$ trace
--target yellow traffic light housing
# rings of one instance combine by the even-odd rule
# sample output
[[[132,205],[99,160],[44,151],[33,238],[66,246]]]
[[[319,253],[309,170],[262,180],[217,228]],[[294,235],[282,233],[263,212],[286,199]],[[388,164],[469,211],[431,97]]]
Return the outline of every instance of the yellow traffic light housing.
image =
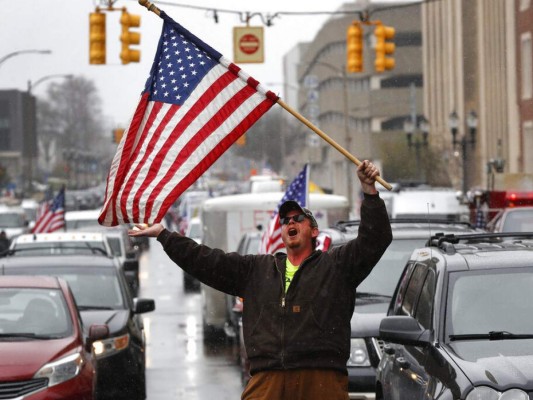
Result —
[[[124,134],[125,130],[121,128],[117,128],[113,130],[113,142],[118,144],[121,141]]]
[[[243,134],[236,140],[235,144],[241,147],[242,147],[246,145],[246,134]]]
[[[97,9],[96,12],[89,14],[89,21],[90,30],[89,35],[90,41],[89,48],[89,60],[90,64],[106,64],[106,15]]]
[[[140,15],[129,14],[124,8],[120,21],[122,28],[122,33],[120,37],[122,45],[120,56],[123,65],[132,62],[140,62],[140,50],[130,48],[130,45],[136,45],[140,44],[140,33],[130,31],[130,29],[140,27]]]
[[[376,39],[375,54],[375,70],[378,72],[383,72],[386,70],[392,70],[395,66],[395,59],[391,57],[395,50],[395,45],[392,41],[395,35],[395,29],[381,24],[377,24],[374,33]]]
[[[347,62],[346,64],[347,72],[363,72],[363,29],[360,23],[356,21],[354,21],[347,30],[346,49],[347,47]]]

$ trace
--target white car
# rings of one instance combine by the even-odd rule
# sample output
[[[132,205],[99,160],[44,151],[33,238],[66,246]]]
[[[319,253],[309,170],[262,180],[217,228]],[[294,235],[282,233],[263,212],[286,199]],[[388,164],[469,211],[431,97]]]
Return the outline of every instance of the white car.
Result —
[[[23,208],[19,207],[12,207],[0,205],[0,231],[5,231],[8,240],[11,240],[19,235],[29,232],[28,221],[25,213]]]
[[[10,250],[14,256],[28,256],[60,254],[97,254],[111,256],[113,255],[112,249],[107,240],[106,236],[102,233],[55,232],[54,232],[52,233],[24,234],[14,238],[10,246]]]

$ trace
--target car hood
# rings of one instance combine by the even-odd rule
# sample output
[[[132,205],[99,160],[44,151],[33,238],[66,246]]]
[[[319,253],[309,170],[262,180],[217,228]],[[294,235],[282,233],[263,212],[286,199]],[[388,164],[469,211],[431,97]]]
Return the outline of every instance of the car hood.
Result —
[[[70,352],[70,349],[74,349],[76,345],[72,337],[62,339],[46,340],[24,340],[20,339],[7,341],[5,338],[0,341],[0,352],[2,361],[0,364],[0,382],[31,379],[36,372],[44,365],[49,362],[57,360],[61,356]]]
[[[468,379],[477,385],[496,385],[501,389],[505,389],[507,385],[511,385],[533,391],[533,339],[522,340],[480,341],[467,341],[455,342],[448,345],[447,350],[460,368],[466,375]]]
[[[123,331],[127,325],[130,312],[130,310],[84,310],[80,312],[83,322],[86,328],[88,328],[93,324],[107,324],[109,328],[110,335]]]
[[[386,316],[386,313],[364,313],[358,312],[356,306],[356,310],[353,315],[351,321],[351,337],[379,337],[379,328],[381,320]]]
[[[356,293],[356,300],[355,309],[351,319],[351,338],[360,337],[379,337],[379,328],[381,320],[385,317],[390,299],[380,295],[374,295],[370,293],[366,294]]]

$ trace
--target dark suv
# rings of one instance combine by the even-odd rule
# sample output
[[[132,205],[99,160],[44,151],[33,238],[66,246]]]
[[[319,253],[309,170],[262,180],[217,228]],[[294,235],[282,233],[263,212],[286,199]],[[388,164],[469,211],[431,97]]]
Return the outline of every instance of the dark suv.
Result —
[[[416,219],[392,219],[391,224],[393,236],[393,241],[371,273],[357,288],[355,310],[352,318],[351,351],[347,366],[349,377],[349,393],[350,399],[356,399],[367,400],[375,398],[375,385],[376,369],[382,356],[382,342],[378,340],[379,326],[381,320],[386,314],[387,308],[405,263],[411,255],[413,250],[424,245],[432,235],[439,232],[446,233],[465,233],[478,231],[467,223],[451,222],[440,220]],[[334,227],[320,231],[319,243],[326,243],[325,249],[343,244],[357,236],[359,221],[338,222]]]
[[[433,236],[427,246],[415,251],[406,264],[388,309],[388,316],[381,321],[380,336],[386,343],[377,374],[376,398],[389,400],[410,399],[513,400],[530,399],[533,395],[533,293],[533,232],[525,233],[494,233]]]

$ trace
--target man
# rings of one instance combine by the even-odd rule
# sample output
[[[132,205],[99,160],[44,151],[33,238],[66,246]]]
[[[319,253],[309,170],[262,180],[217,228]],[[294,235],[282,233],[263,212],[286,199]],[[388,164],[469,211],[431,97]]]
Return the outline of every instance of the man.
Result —
[[[130,231],[130,235],[156,237],[172,260],[187,272],[213,288],[245,299],[243,318],[244,339],[252,377],[242,396],[243,400],[257,399],[262,400],[346,400],[348,383],[346,365],[350,349],[350,321],[355,307],[355,289],[371,271],[393,239],[385,206],[375,187],[375,180],[380,171],[366,159],[356,168],[364,196],[361,208],[361,221],[357,238],[342,246],[323,252],[314,249],[319,230],[315,219],[309,210],[301,208],[294,200],[282,204],[279,211],[283,240],[288,254],[264,255],[241,255],[199,245],[191,239],[169,231],[159,224]]]

